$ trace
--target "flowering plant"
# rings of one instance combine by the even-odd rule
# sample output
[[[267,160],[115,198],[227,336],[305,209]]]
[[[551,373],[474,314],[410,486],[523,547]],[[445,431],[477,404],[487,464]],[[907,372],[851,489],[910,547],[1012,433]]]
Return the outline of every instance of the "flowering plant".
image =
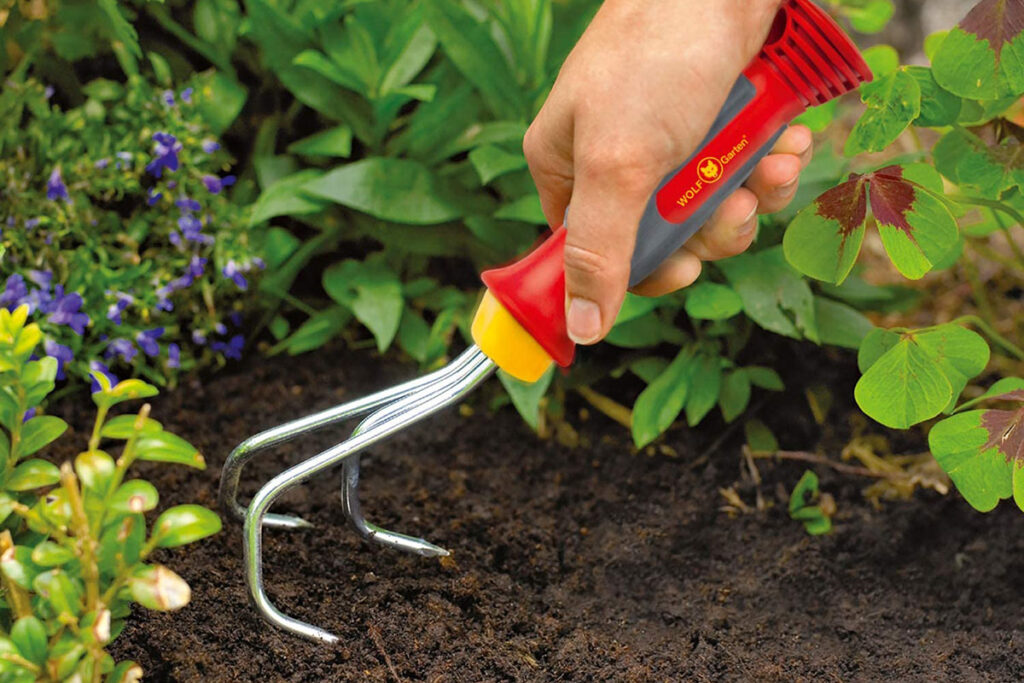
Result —
[[[58,363],[54,358],[30,359],[44,335],[38,324],[27,324],[29,305],[22,305],[13,312],[0,310],[0,478],[0,583],[0,681],[68,680],[121,682],[141,680],[141,669],[132,661],[116,664],[105,649],[122,629],[132,602],[157,610],[174,610],[186,605],[191,592],[184,580],[165,566],[146,562],[155,549],[180,546],[216,533],[222,524],[216,514],[197,505],[177,505],[162,512],[147,533],[144,514],[156,508],[159,496],[153,485],[141,479],[126,479],[132,464],[139,460],[174,463],[202,469],[206,464],[196,449],[149,417],[148,403],[135,415],[107,416],[111,408],[124,401],[156,395],[156,388],[135,378],[111,385],[103,374],[95,375],[99,388],[92,396],[99,412],[86,450],[60,468],[34,455],[60,437],[68,426],[56,416],[35,415],[39,403],[53,389]],[[104,441],[123,444],[117,460],[102,448]]]
[[[126,85],[101,79],[84,86],[88,99],[81,107],[63,110],[51,104],[52,90],[35,83],[13,84],[0,98],[0,116],[15,121],[28,111],[27,123],[0,135],[0,230],[0,308],[11,310],[26,303],[44,332],[43,352],[58,361],[58,380],[70,373],[84,378],[94,370],[112,377],[118,368],[162,384],[172,381],[178,370],[239,357],[245,338],[239,333],[251,280],[264,262],[257,256],[258,234],[245,230],[243,210],[226,198],[226,190],[235,183],[227,157],[205,123],[193,88],[160,93],[142,79],[132,77]]]

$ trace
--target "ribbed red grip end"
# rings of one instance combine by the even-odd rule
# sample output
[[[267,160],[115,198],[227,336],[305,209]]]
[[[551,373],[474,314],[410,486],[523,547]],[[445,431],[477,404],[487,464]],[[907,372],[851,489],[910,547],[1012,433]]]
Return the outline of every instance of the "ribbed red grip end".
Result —
[[[520,260],[506,267],[485,271],[481,277],[488,289],[520,324],[561,367],[569,367],[574,357],[575,346],[566,333],[565,306],[565,277],[563,259],[566,231],[565,227],[561,226],[537,248]]]

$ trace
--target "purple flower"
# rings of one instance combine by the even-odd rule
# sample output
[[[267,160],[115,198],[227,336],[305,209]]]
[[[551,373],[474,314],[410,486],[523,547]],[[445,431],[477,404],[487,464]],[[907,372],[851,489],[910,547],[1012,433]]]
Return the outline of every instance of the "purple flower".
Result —
[[[186,240],[200,242],[202,225],[199,219],[190,214],[180,216],[178,220],[178,226]]]
[[[244,347],[244,337],[241,335],[234,335],[227,343],[220,341],[214,341],[209,348],[216,352],[222,352],[226,358],[233,359],[240,359],[242,351]]]
[[[160,179],[165,168],[172,172],[178,170],[179,166],[178,152],[182,149],[182,145],[173,135],[163,132],[158,132],[153,134],[155,158],[146,166],[146,171]]]
[[[44,89],[44,95],[45,99],[49,100],[53,95],[55,91],[53,87],[48,84]]]
[[[168,346],[168,360],[167,364],[169,368],[180,368],[180,348],[178,344],[174,343],[170,343]]]
[[[92,360],[89,364],[91,373],[105,376],[111,385],[116,385],[119,380],[109,369],[105,364],[97,360]],[[93,394],[101,391],[101,386],[94,378],[92,382],[91,390]]]
[[[33,229],[38,226],[40,222],[40,218],[36,217],[26,219],[25,224],[25,229]]]
[[[241,327],[243,320],[241,313],[236,310],[229,315],[229,319],[235,327]]]
[[[109,359],[117,356],[127,363],[131,362],[137,354],[137,351],[131,340],[123,338],[118,338],[109,343],[104,353],[104,358]]]
[[[186,270],[186,275],[193,281],[203,275],[205,271],[205,267],[208,262],[208,259],[193,255]]]
[[[157,305],[157,309],[165,312],[169,312],[174,310],[174,305],[169,299],[165,298],[158,298]]]
[[[202,140],[201,146],[204,153],[210,154],[214,153],[220,149],[220,144],[214,140],[208,139]]]
[[[154,357],[159,354],[159,346],[156,341],[164,332],[164,327],[159,327],[146,331],[140,331],[136,336],[136,341],[140,347],[147,356]]]
[[[180,96],[182,101],[187,104],[191,104],[192,100],[191,98],[194,91],[193,87],[188,87],[181,91]]]
[[[61,380],[66,379],[65,368],[65,364],[69,362],[73,359],[73,352],[71,348],[60,344],[48,338],[44,342],[44,350],[47,355],[56,359],[58,364],[56,379]]]
[[[235,183],[236,179],[234,175],[229,175],[222,178],[211,175],[204,175],[202,181],[209,192],[213,194],[219,194],[225,187],[229,187]]]
[[[123,167],[129,167],[134,158],[130,152],[122,151],[123,152],[118,152],[114,155],[118,158],[118,160],[115,165],[115,169],[119,170]]]
[[[53,275],[52,271],[34,270],[28,270],[28,279],[39,287],[49,290],[51,286]]]
[[[6,281],[4,290],[0,295],[0,307],[10,309],[16,308],[28,294],[27,286],[22,275],[16,273],[9,276]]]
[[[233,260],[229,260],[222,270],[224,277],[231,280],[242,290],[246,290],[248,285],[246,279],[242,273],[242,271]]]
[[[83,301],[81,296],[76,291],[64,296],[62,290],[50,308],[51,312],[48,320],[55,324],[67,325],[79,335],[83,334],[85,326],[91,321],[87,314],[80,312]]]
[[[266,264],[263,259],[255,256],[252,260],[252,264],[261,270],[266,269]]]
[[[214,331],[218,334],[223,335],[227,334],[227,327],[223,323],[219,322],[214,325]]]
[[[175,205],[185,214],[189,212],[196,212],[201,210],[201,205],[197,200],[184,196],[174,201]]]
[[[109,158],[101,158],[94,163],[94,168],[101,170],[106,168],[109,164]]]
[[[166,106],[171,107],[175,106],[175,100],[173,91],[169,90],[165,90],[162,94],[162,99]]]
[[[157,191],[154,189],[150,189],[147,198],[147,206],[152,206],[158,202],[162,197],[162,193]]]
[[[207,341],[206,334],[202,331],[197,329],[193,329],[191,335],[193,343],[199,346],[205,345]]]
[[[30,407],[25,413],[23,417],[22,423],[27,422],[35,416],[37,411],[36,407]]]
[[[59,166],[55,166],[49,177],[47,184],[47,190],[46,195],[48,200],[53,201],[61,199],[70,204],[71,202],[67,188],[62,178],[61,170]]]
[[[116,302],[108,307],[107,318],[117,325],[122,325],[122,320],[121,315],[134,300],[132,296],[122,293],[118,293]]]

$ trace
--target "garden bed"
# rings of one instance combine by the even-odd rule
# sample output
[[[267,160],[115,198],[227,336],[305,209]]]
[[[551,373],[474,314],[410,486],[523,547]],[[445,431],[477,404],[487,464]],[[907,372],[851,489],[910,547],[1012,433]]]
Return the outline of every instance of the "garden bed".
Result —
[[[788,517],[779,496],[800,477],[801,465],[761,463],[762,492],[772,508],[734,518],[723,512],[719,487],[733,486],[751,503],[755,487],[742,474],[737,436],[701,458],[720,432],[712,421],[695,432],[677,428],[666,436],[679,458],[634,453],[625,430],[597,415],[580,427],[585,446],[568,448],[535,439],[511,408],[491,414],[478,394],[472,417],[453,409],[377,448],[364,467],[364,507],[371,520],[400,531],[422,535],[454,551],[446,563],[377,549],[360,540],[341,519],[337,476],[326,477],[289,495],[281,505],[316,522],[316,530],[265,532],[268,591],[280,609],[341,635],[336,648],[312,644],[268,627],[248,602],[241,567],[240,525],[229,521],[221,534],[185,552],[165,551],[164,559],[193,586],[194,601],[176,616],[138,609],[114,648],[115,656],[140,661],[151,681],[488,680],[889,680],[893,679],[1020,680],[1024,521],[1009,505],[982,516],[957,497],[927,493],[876,512],[859,494],[863,481],[822,472],[822,488],[836,495],[839,511],[831,535],[813,538]],[[157,400],[153,414],[200,446],[211,466],[205,473],[158,466],[146,470],[166,497],[160,505],[190,501],[213,506],[221,463],[231,448],[250,433],[407,377],[412,369],[331,348],[300,358],[255,358],[202,384],[192,383]],[[249,492],[290,462],[340,437],[340,431],[266,457],[246,471],[242,487]],[[796,418],[799,394],[795,391],[773,424],[785,445],[806,445],[817,428]],[[820,366],[839,396],[849,396],[849,378],[824,359]]]

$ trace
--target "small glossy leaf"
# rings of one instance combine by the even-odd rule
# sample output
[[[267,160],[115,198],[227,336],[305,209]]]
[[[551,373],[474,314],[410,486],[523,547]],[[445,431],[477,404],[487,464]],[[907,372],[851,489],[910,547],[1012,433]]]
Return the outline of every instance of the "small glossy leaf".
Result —
[[[38,544],[32,549],[31,556],[32,561],[37,565],[41,567],[53,567],[62,565],[74,559],[74,553],[70,550],[52,541],[44,540]]]
[[[827,533],[831,530],[831,519],[820,506],[809,504],[819,497],[818,478],[812,470],[806,470],[792,492],[788,507],[791,518],[802,522],[807,532],[812,535],[819,535]]]
[[[124,567],[129,567],[139,561],[146,534],[145,520],[141,514],[128,514],[117,523],[107,527],[102,534],[98,551],[98,562],[101,573],[111,575],[124,571]]]
[[[743,302],[739,295],[728,286],[709,282],[699,282],[686,290],[685,310],[691,318],[711,320],[721,320],[729,318],[741,312],[743,308]]]
[[[48,601],[58,614],[69,614],[78,617],[83,609],[81,588],[62,569],[53,569],[39,574],[33,581],[33,588],[41,597]]]
[[[771,368],[756,366],[749,366],[745,368],[753,386],[773,391],[782,391],[786,388],[781,378],[775,370]]]
[[[106,676],[105,683],[138,683],[143,680],[143,668],[133,661],[124,661],[117,664],[111,672]]]
[[[933,360],[949,381],[953,395],[951,400],[943,410],[947,412],[951,411],[957,399],[969,380],[982,372],[988,364],[990,353],[989,346],[979,334],[955,324],[945,324],[914,335],[914,340]]]
[[[32,590],[32,583],[36,576],[42,569],[31,560],[31,549],[24,546],[14,546],[13,549],[8,549],[0,558],[0,569],[6,577],[21,588],[27,590]]]
[[[642,448],[668,429],[682,410],[686,402],[692,366],[694,362],[693,353],[684,348],[672,362],[638,397],[633,407],[632,435],[636,447]]]
[[[196,448],[183,439],[169,432],[164,431],[157,433],[145,434],[136,441],[136,449],[137,455],[140,460],[181,464],[200,469],[205,469],[206,465],[203,457]]]
[[[99,496],[104,496],[106,492],[116,468],[113,458],[105,452],[97,450],[84,452],[75,457],[74,467],[76,474],[85,489]]]
[[[537,382],[530,383],[524,382],[515,378],[501,370],[498,371],[498,377],[508,393],[516,409],[522,417],[534,431],[538,430],[540,415],[540,404],[548,389],[554,375],[554,367],[548,369]]]
[[[120,381],[116,386],[93,393],[93,399],[97,406],[103,408],[109,408],[125,401],[153,397],[159,393],[156,387],[136,378]]]
[[[68,424],[56,416],[43,415],[31,419],[24,424],[22,432],[22,439],[17,454],[20,459],[36,452],[61,436],[68,428]]]
[[[24,658],[39,666],[45,661],[47,652],[47,637],[45,628],[42,622],[35,616],[26,616],[17,620],[11,628],[10,635],[11,640]]]
[[[132,513],[137,514],[146,512],[153,509],[157,506],[159,498],[156,488],[146,480],[134,479],[120,485],[110,499],[108,508],[112,511],[122,513]]]
[[[461,209],[443,197],[440,184],[429,169],[414,160],[372,157],[338,167],[325,175],[302,186],[303,191],[317,198],[326,199],[380,218],[406,224],[423,225],[440,223],[456,219],[462,215]]]
[[[153,527],[152,536],[157,539],[157,547],[174,547],[187,544],[217,533],[221,528],[221,520],[217,514],[201,506],[192,504],[174,506],[163,512],[157,519]]]
[[[6,489],[13,491],[25,491],[56,484],[60,478],[59,469],[51,463],[40,459],[30,459],[20,464],[14,468],[6,482]]]
[[[101,435],[108,438],[121,439],[130,439],[136,432],[137,427],[139,433],[154,433],[162,430],[162,424],[151,418],[141,418],[137,415],[121,415],[108,419],[101,429]]]
[[[184,607],[190,600],[191,592],[187,583],[179,576],[169,569],[161,565],[143,567],[135,571],[128,583],[132,598],[137,602],[147,608],[162,611],[172,611]]]

